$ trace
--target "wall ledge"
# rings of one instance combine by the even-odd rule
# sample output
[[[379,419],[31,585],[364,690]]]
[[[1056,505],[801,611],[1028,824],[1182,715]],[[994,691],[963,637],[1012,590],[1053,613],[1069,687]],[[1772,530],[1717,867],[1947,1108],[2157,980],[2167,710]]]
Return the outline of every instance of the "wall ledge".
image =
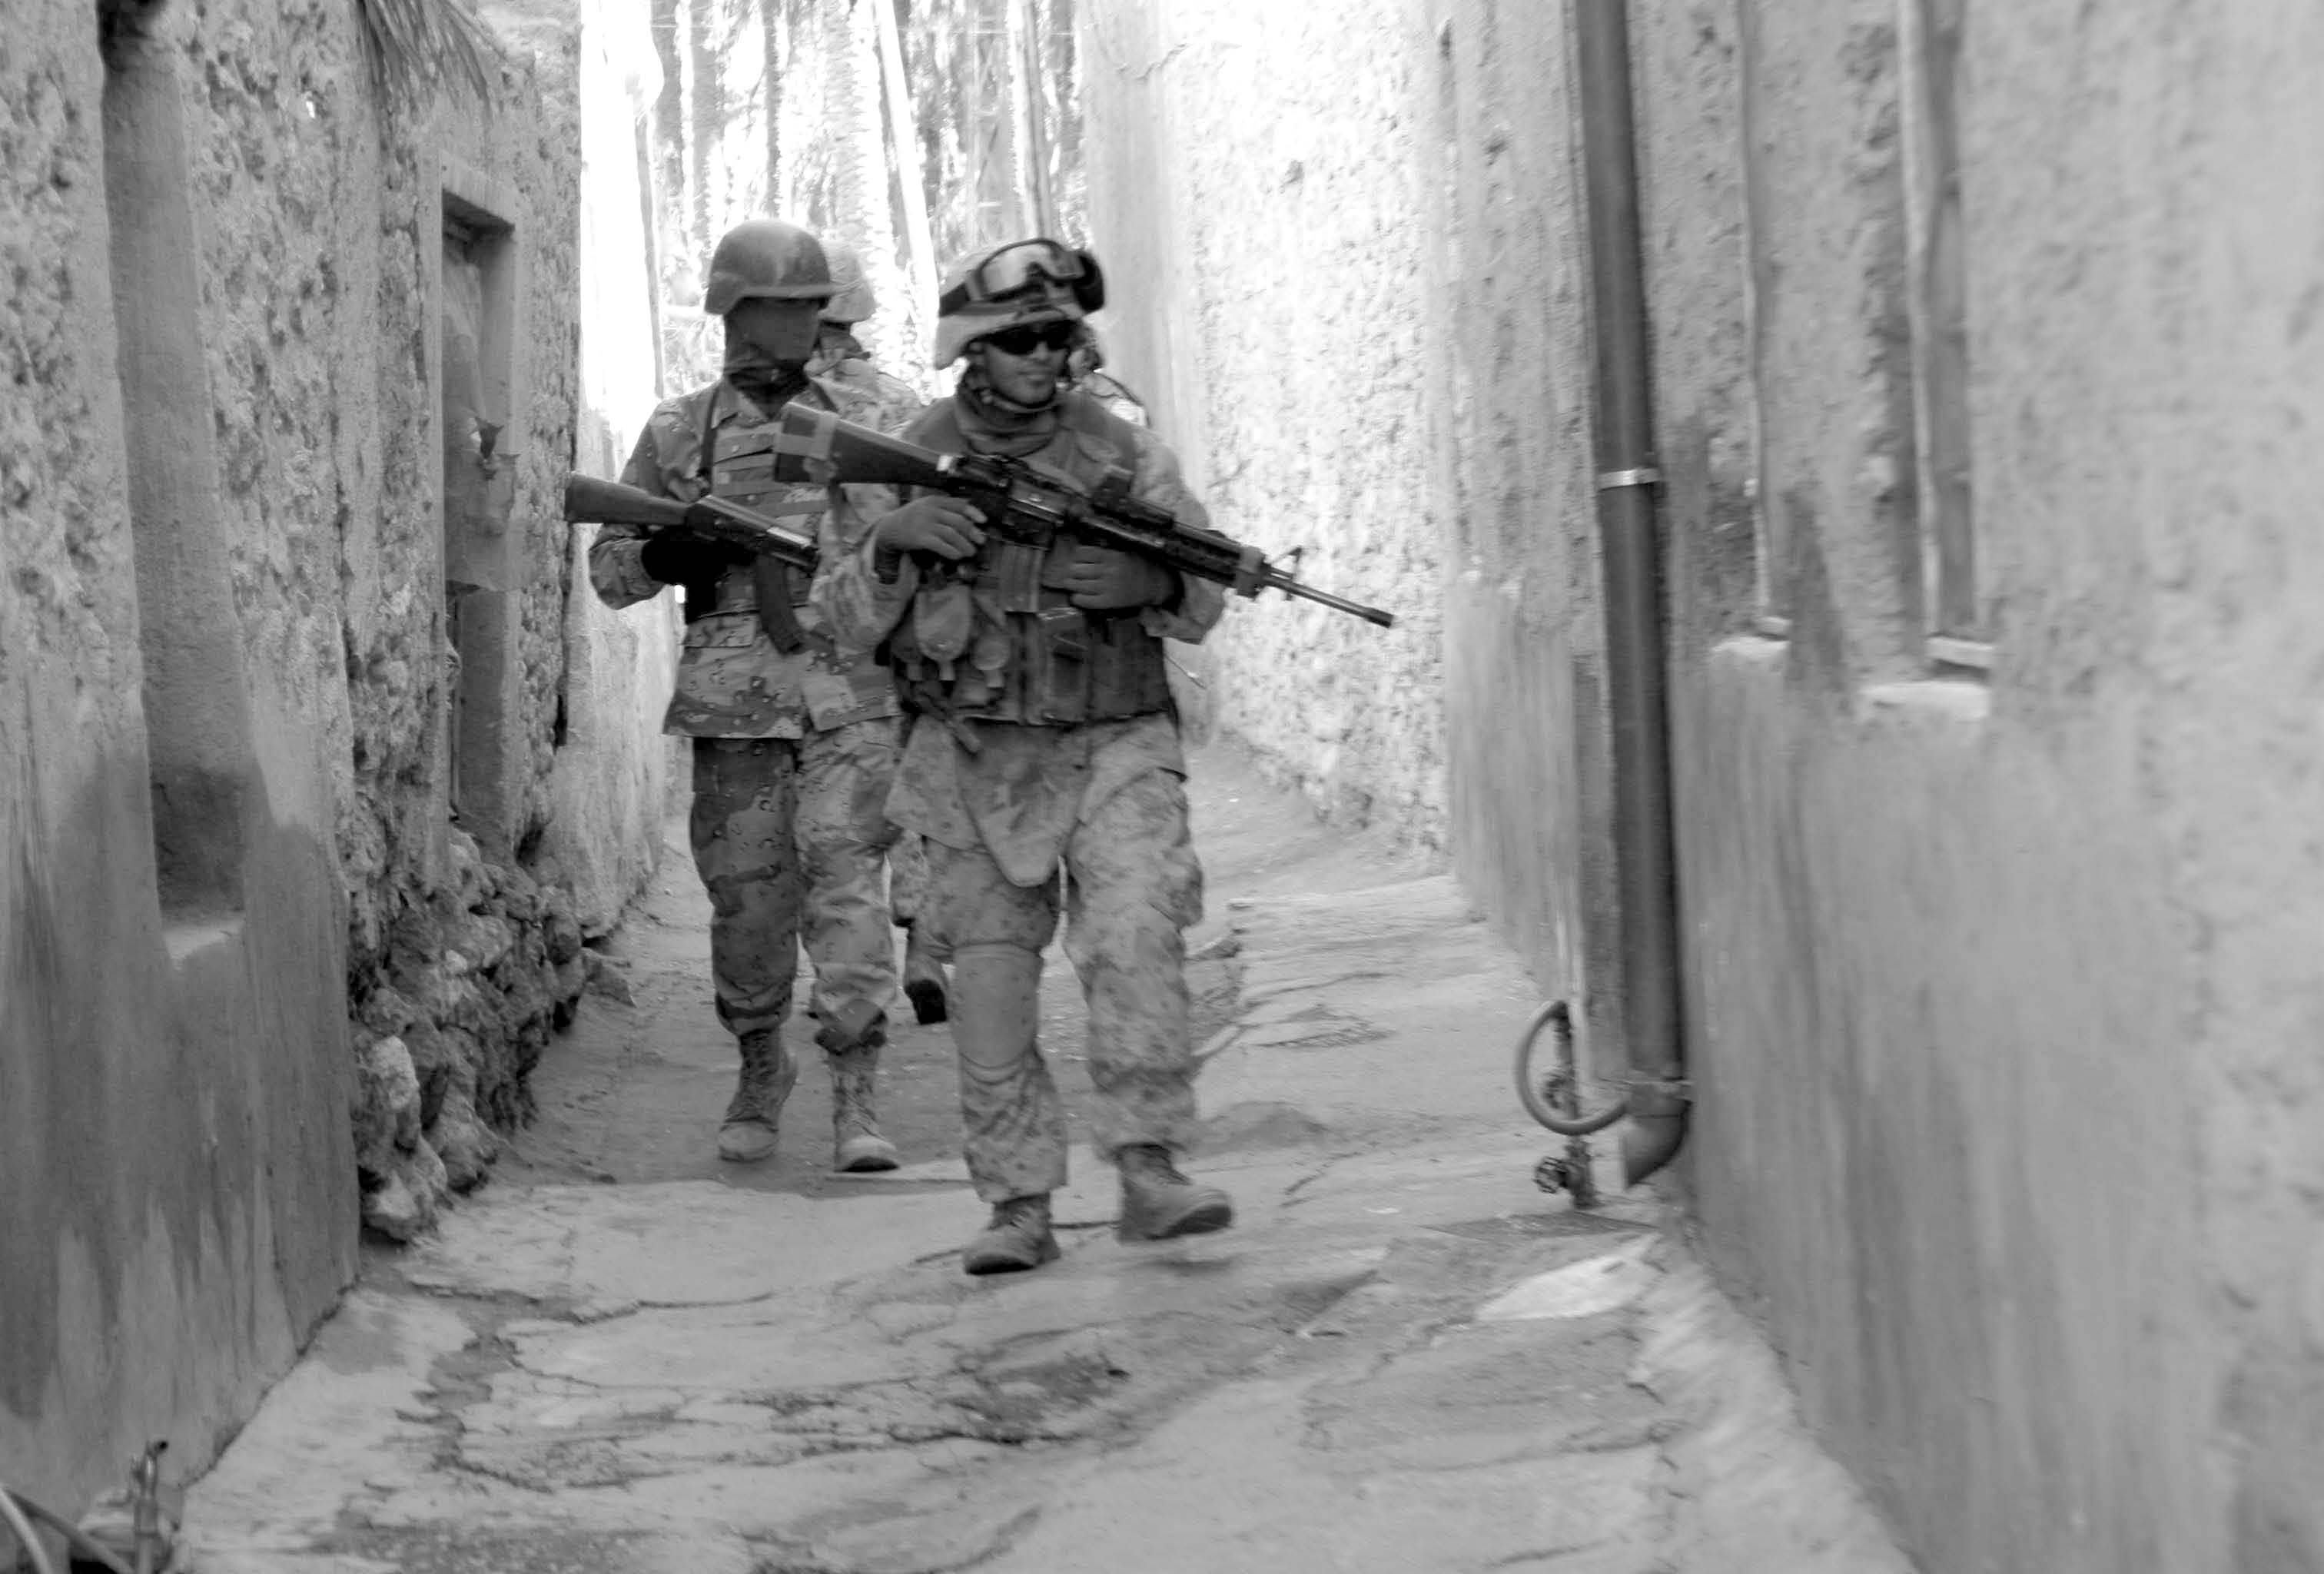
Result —
[[[1784,640],[1753,631],[1724,639],[1711,647],[1709,657],[1713,665],[1739,669],[1778,672],[1784,667],[1789,652],[1789,643]]]
[[[1923,717],[1972,726],[1985,723],[1990,715],[1991,690],[1985,682],[1961,678],[1931,677],[1916,680],[1868,686],[1860,692],[1862,719],[1874,721],[1886,716]]]

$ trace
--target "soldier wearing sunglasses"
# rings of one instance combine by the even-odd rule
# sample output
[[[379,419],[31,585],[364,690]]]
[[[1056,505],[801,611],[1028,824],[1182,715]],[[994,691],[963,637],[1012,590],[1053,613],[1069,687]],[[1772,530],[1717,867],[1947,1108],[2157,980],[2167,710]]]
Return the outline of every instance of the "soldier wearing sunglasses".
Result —
[[[1122,1239],[1157,1240],[1226,1229],[1233,1210],[1224,1192],[1192,1182],[1175,1167],[1196,1125],[1183,933],[1202,916],[1202,872],[1189,838],[1183,757],[1162,640],[1200,640],[1223,611],[1221,589],[1142,557],[1060,540],[1047,551],[988,534],[974,506],[933,492],[901,500],[859,534],[835,507],[828,542],[815,602],[843,640],[883,645],[908,708],[919,709],[889,805],[890,818],[927,840],[931,883],[919,917],[954,957],[950,1013],[958,1056],[969,1169],[991,1218],[963,1254],[971,1275],[1034,1268],[1057,1256],[1048,1198],[1067,1178],[1064,1110],[1037,1041],[1041,955],[1064,913],[1066,945],[1089,1005],[1094,1149],[1120,1172]],[[981,253],[951,272],[939,299],[936,364],[964,364],[954,395],[932,405],[900,435],[926,448],[1021,458],[1090,487],[1126,479],[1132,494],[1195,525],[1207,519],[1165,444],[1065,385],[1066,362],[1104,293],[1095,258],[1045,238]]]

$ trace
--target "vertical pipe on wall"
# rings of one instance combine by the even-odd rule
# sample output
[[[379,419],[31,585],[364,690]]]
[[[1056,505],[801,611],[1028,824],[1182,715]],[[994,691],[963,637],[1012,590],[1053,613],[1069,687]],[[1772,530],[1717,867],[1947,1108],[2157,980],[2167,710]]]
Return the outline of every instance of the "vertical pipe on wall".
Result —
[[[1572,12],[1587,217],[1595,382],[1594,444],[1615,803],[1613,835],[1629,1068],[1631,1127],[1621,1141],[1626,1176],[1634,1183],[1665,1164],[1684,1137],[1686,1112],[1665,666],[1665,622],[1655,483],[1649,355],[1639,224],[1626,0],[1574,0]]]

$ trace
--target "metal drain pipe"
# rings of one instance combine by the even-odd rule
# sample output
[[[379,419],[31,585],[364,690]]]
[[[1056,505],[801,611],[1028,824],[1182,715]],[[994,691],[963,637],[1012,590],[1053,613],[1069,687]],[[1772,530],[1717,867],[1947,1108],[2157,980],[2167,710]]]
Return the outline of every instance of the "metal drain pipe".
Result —
[[[1665,626],[1655,493],[1647,315],[1643,280],[1627,0],[1573,0],[1572,11],[1586,203],[1595,379],[1594,443],[1614,798],[1613,836],[1630,1085],[1626,1110],[1632,1123],[1620,1140],[1626,1177],[1634,1183],[1666,1164],[1684,1138],[1690,1092],[1685,1079],[1665,683]]]

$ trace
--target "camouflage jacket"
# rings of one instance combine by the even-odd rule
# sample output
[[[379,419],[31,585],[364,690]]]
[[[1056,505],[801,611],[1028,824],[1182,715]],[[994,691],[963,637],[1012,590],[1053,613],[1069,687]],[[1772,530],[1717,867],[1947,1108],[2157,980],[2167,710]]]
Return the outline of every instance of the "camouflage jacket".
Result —
[[[980,752],[967,753],[945,726],[915,725],[909,734],[887,811],[894,823],[955,849],[985,845],[1012,881],[1028,887],[1052,877],[1064,845],[1074,829],[1123,786],[1151,769],[1184,777],[1185,765],[1175,714],[1157,713],[1128,719],[1061,727],[971,722],[963,723],[980,738]],[[852,520],[843,533],[857,546],[846,554],[825,554],[814,585],[817,615],[847,640],[863,645],[883,640],[909,608],[920,586],[919,567],[906,557],[894,581],[881,580],[868,524],[851,517],[865,510],[874,519],[899,500],[885,488],[853,489],[833,511]],[[1128,427],[1134,451],[1090,453],[1099,464],[1126,464],[1132,472],[1132,494],[1197,526],[1208,524],[1207,512],[1185,483],[1175,452],[1145,428]],[[1224,591],[1215,584],[1186,575],[1176,608],[1146,607],[1137,614],[1146,631],[1157,638],[1199,643],[1224,613]],[[1093,445],[1097,438],[1060,427],[1051,445]]]
[[[721,576],[709,611],[691,607],[675,686],[663,731],[695,737],[786,738],[898,713],[890,675],[871,658],[868,644],[837,638],[809,604],[796,609],[807,644],[789,655],[777,649],[761,626],[752,569],[741,565]],[[715,490],[798,525],[814,524],[827,559],[849,554],[864,514],[862,509],[829,509],[825,488],[775,484],[765,478],[766,447],[777,420],[723,381],[659,404],[646,425],[621,479],[653,494],[689,502]],[[827,407],[844,419],[882,430],[896,430],[918,415],[920,403],[902,383],[852,363],[813,378],[798,398]],[[648,599],[667,587],[644,571],[640,554],[649,532],[639,526],[603,525],[590,548],[591,581],[602,600],[617,609]]]
[[[910,605],[921,584],[917,564],[906,557],[895,581],[881,581],[875,570],[869,523],[905,501],[896,488],[851,485],[833,510],[840,536],[852,544],[847,552],[825,552],[815,582],[812,603],[817,619],[851,644],[868,648],[884,640]],[[1131,495],[1198,527],[1209,525],[1207,511],[1186,485],[1176,452],[1145,427],[1130,428],[1134,450],[1125,456],[1096,438],[1059,427],[1047,447],[1029,456],[1038,465],[1054,448],[1075,443],[1097,464],[1124,464],[1132,471]],[[1199,643],[1224,612],[1224,590],[1209,581],[1185,575],[1176,608],[1144,607],[1138,615],[1144,629],[1156,638]],[[1071,466],[1050,463],[1042,467],[1069,482]]]

